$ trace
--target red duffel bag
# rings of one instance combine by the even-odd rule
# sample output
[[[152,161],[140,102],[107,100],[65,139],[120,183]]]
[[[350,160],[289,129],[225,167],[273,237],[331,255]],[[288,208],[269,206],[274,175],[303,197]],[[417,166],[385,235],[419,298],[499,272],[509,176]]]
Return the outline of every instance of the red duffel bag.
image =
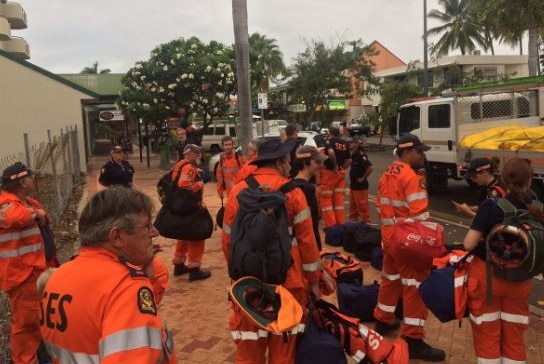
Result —
[[[395,221],[395,229],[394,240],[390,250],[391,254],[396,261],[402,262],[420,271],[431,270],[433,259],[446,255],[447,253],[444,243],[444,227],[437,222],[416,220],[409,218],[402,218]]]

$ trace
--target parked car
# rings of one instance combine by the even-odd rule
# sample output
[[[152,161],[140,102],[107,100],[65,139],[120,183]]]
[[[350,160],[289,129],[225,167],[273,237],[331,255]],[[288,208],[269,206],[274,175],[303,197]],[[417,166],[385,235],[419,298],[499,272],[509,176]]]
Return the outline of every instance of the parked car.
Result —
[[[207,129],[203,131],[202,144],[205,150],[210,152],[212,154],[216,154],[221,152],[221,142],[223,137],[228,135],[233,137],[233,138],[236,145],[237,129],[236,124],[232,123],[228,123],[223,121],[213,122],[213,123],[209,125]]]
[[[310,145],[319,148],[324,148],[325,146],[326,140],[324,136],[318,133],[309,131],[299,131],[298,134],[298,140],[301,145]],[[215,176],[220,156],[220,152],[212,155],[208,163],[208,167],[210,172]],[[266,133],[263,140],[260,136],[257,141],[279,138],[279,133]],[[236,150],[237,152],[241,152],[241,147],[239,146]]]
[[[322,123],[319,121],[313,121],[309,123],[309,131],[320,132]]]
[[[349,127],[349,133],[350,137],[356,136],[360,136],[364,135],[369,136],[370,134],[370,127],[367,125],[363,125],[360,123],[351,123]]]

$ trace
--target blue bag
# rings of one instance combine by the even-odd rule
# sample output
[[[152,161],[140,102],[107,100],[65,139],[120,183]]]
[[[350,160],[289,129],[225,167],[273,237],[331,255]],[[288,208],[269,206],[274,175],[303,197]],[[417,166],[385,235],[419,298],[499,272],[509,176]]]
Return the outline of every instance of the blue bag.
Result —
[[[347,230],[344,224],[338,224],[326,229],[325,234],[325,243],[332,246],[342,246],[343,238]]]
[[[383,267],[383,251],[381,246],[377,246],[379,247],[375,247],[372,253],[371,262],[371,266],[377,270],[381,271]]]
[[[455,314],[454,280],[454,273],[456,268],[450,265],[443,268],[432,270],[427,279],[420,284],[419,291],[421,298],[429,310],[442,322],[448,322],[456,319]],[[440,295],[436,293],[440,291]]]
[[[338,340],[328,332],[319,330],[314,321],[313,316],[313,312],[310,312],[306,328],[304,334],[301,336],[297,345],[295,361],[296,364],[347,364],[347,361],[344,349]]]
[[[375,320],[374,315],[374,310],[377,304],[380,284],[375,280],[371,285],[363,285],[359,282],[347,283],[339,282],[337,286],[337,297],[339,310],[348,316],[359,318],[362,322],[370,322]],[[403,310],[402,301],[399,301],[395,312],[396,318],[402,318],[403,314]]]

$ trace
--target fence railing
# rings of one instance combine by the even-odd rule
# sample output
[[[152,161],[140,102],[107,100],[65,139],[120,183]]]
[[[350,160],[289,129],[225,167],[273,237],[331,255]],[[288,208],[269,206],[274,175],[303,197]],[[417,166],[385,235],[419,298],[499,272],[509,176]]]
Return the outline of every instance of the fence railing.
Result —
[[[35,174],[35,191],[32,196],[40,202],[51,219],[53,228],[60,219],[72,194],[74,186],[81,181],[81,170],[77,127],[68,127],[61,130],[57,135],[48,130],[48,140],[33,145],[29,144],[29,135],[25,133],[21,138],[21,143],[24,148],[24,152],[0,157],[0,173],[8,166],[17,162],[25,163]],[[6,294],[0,290],[0,363],[9,363],[11,358],[10,341],[10,315],[9,300]]]

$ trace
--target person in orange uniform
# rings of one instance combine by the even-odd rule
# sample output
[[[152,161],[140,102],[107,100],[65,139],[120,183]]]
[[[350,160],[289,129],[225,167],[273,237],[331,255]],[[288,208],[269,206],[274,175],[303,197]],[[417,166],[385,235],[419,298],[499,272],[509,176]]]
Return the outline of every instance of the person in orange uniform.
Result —
[[[152,224],[153,201],[147,196],[136,190],[119,187],[113,187],[99,192],[92,197],[82,211],[79,221],[79,231],[81,246],[80,254],[74,259],[64,264],[51,275],[41,295],[40,319],[41,331],[45,344],[55,363],[176,363],[173,347],[172,335],[164,328],[158,315],[154,288],[154,254],[156,249],[151,240],[159,234]]]
[[[399,324],[394,314],[399,298],[403,297],[404,311],[404,323],[401,336],[408,342],[410,359],[421,359],[427,361],[442,361],[445,357],[445,352],[439,349],[433,348],[423,341],[425,320],[427,319],[428,311],[419,295],[418,286],[427,276],[429,272],[419,271],[393,258],[389,250],[394,241],[395,219],[409,217],[418,220],[429,220],[428,197],[425,185],[425,177],[415,172],[424,167],[425,156],[424,152],[430,149],[429,145],[424,144],[415,136],[410,133],[398,139],[396,154],[399,159],[391,164],[381,177],[378,184],[378,192],[376,198],[376,206],[381,226],[383,254],[383,266],[381,283],[377,305],[373,314],[377,321],[374,330],[383,335],[398,328]]]
[[[304,194],[301,189],[296,188],[286,194],[288,199],[285,205],[287,212],[290,226],[293,230],[294,238],[291,250],[292,264],[288,271],[286,280],[283,284],[303,306],[307,305],[309,292],[319,299],[319,274],[321,267],[320,257],[313,231],[311,216]],[[236,354],[235,363],[240,364],[264,364],[268,349],[268,363],[294,363],[297,332],[295,329],[286,337],[262,330],[246,317],[237,306],[233,305],[229,325],[232,336],[236,344]],[[294,146],[292,142],[281,143],[280,139],[272,139],[264,142],[259,148],[258,156],[252,163],[258,167],[253,175],[261,186],[267,186],[272,190],[276,190],[289,181],[290,163],[290,152]],[[236,197],[241,190],[248,188],[247,182],[243,181],[235,186],[231,192],[231,196],[226,205],[223,229],[222,242],[223,251],[228,264],[229,258],[231,238],[230,233],[238,208],[238,202]]]
[[[360,219],[367,224],[371,222],[368,198],[368,190],[369,186],[368,179],[373,170],[372,164],[369,159],[362,145],[362,138],[355,136],[350,142],[350,149],[352,160],[350,171],[350,198],[349,215],[350,221],[356,222]]]
[[[346,220],[344,208],[344,199],[346,183],[345,182],[345,172],[351,163],[351,158],[349,146],[347,142],[340,138],[340,132],[338,127],[332,126],[329,129],[329,137],[327,141],[325,153],[330,158],[325,161],[325,168],[322,173],[320,195],[321,193],[320,202],[322,212],[322,216],[326,229],[337,224],[344,224]]]
[[[44,245],[39,226],[46,224],[47,218],[41,203],[27,196],[33,191],[34,182],[32,171],[23,164],[19,162],[6,168],[2,174],[2,189],[0,193],[0,289],[8,293],[11,309],[11,342],[12,359],[15,364],[37,363],[37,352],[41,339],[39,327],[39,298],[36,287],[36,282],[39,276],[46,268]]]
[[[235,183],[237,183],[245,179],[250,175],[257,169],[256,165],[251,163],[257,158],[258,154],[258,144],[256,140],[252,140],[248,142],[247,151],[247,160],[238,173]]]
[[[466,249],[473,252],[475,258],[466,265],[468,276],[468,305],[473,336],[474,349],[479,363],[527,363],[526,347],[524,343],[524,332],[529,326],[529,309],[528,302],[531,291],[531,277],[520,278],[517,282],[505,279],[504,271],[493,266],[493,274],[489,282],[486,276],[486,258],[487,254],[485,239],[495,225],[501,223],[504,218],[504,213],[497,204],[497,199],[487,199],[479,206],[470,228],[463,242]],[[529,160],[516,158],[508,161],[504,165],[502,175],[507,192],[506,199],[518,209],[528,210],[540,220],[544,222],[544,213],[535,206],[530,205],[533,194],[530,188],[533,172]],[[486,292],[491,289],[491,301],[487,302]]]
[[[205,245],[204,240],[197,241],[181,240],[177,240],[175,254],[173,259],[174,269],[174,276],[177,276],[189,273],[189,281],[194,281],[206,279],[211,276],[211,272],[204,270],[200,268],[204,253]],[[198,197],[198,200],[202,202],[204,184],[201,171],[197,166],[197,163],[202,157],[203,148],[194,144],[187,144],[184,149],[184,158],[175,165],[173,169],[172,178],[175,178],[181,168],[181,172],[178,184],[179,188],[190,190]]]
[[[246,158],[234,150],[234,139],[230,136],[224,136],[222,139],[222,146],[224,151],[220,156],[216,173],[217,181],[217,191],[220,198],[226,197],[236,182],[238,173],[243,165],[246,163]]]

